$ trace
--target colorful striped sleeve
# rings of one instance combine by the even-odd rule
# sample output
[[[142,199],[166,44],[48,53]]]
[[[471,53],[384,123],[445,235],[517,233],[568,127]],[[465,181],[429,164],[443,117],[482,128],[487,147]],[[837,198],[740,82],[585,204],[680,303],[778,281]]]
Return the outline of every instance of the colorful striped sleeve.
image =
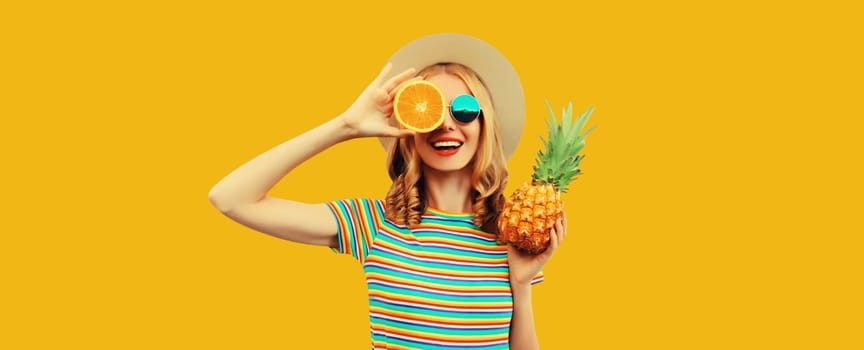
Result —
[[[545,276],[543,271],[541,270],[539,273],[532,278],[531,285],[535,285],[545,280]]]
[[[384,219],[384,213],[383,202],[379,200],[359,199],[347,199],[327,203],[337,223],[338,247],[332,251],[344,254],[349,254],[362,263],[364,263],[379,228]]]

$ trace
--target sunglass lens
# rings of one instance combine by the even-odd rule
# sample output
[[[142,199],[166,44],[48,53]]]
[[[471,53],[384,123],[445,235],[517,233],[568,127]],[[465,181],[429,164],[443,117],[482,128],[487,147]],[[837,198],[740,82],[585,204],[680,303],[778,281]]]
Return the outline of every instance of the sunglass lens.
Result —
[[[469,123],[479,116],[480,112],[480,106],[478,101],[471,95],[459,95],[451,103],[451,113],[456,120],[462,123]]]

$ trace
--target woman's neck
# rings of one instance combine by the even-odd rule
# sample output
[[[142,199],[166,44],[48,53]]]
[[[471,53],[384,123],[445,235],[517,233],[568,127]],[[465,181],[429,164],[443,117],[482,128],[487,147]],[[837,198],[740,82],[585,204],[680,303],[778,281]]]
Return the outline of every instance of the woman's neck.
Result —
[[[472,190],[471,181],[471,170],[469,165],[458,171],[441,172],[424,165],[423,174],[428,205],[433,208],[448,212],[457,213],[471,213],[473,204],[471,197]]]

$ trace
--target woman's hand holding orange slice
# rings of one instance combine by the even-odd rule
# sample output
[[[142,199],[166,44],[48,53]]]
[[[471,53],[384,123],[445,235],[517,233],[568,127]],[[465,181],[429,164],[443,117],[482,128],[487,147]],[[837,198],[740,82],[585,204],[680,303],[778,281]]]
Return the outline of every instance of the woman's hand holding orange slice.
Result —
[[[393,113],[394,99],[398,89],[415,74],[415,69],[411,68],[385,80],[392,66],[389,62],[374,80],[361,94],[348,110],[339,117],[352,131],[353,137],[401,137],[413,135],[414,131],[395,127],[391,125],[390,118]]]

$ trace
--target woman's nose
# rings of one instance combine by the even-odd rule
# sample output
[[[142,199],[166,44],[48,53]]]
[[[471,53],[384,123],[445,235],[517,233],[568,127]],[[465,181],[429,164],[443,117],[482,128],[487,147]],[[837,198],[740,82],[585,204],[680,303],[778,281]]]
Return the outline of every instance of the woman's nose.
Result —
[[[448,108],[445,112],[445,117],[443,122],[439,128],[440,129],[451,130],[455,130],[456,126],[456,121]]]

